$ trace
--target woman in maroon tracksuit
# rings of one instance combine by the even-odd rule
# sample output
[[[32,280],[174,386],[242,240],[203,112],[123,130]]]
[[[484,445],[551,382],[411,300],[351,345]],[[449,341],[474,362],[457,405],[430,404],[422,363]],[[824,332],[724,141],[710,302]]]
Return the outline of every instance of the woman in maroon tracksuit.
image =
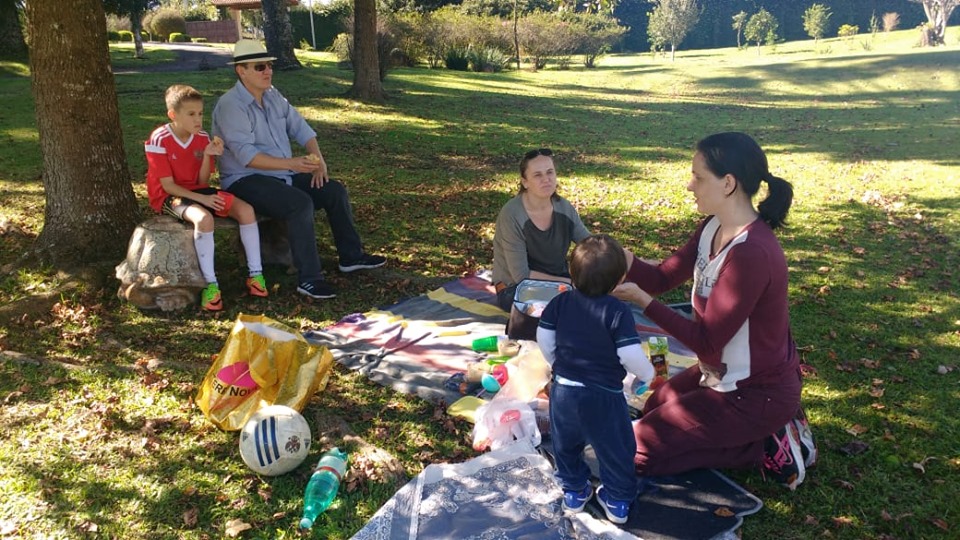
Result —
[[[699,363],[674,376],[652,394],[634,428],[637,444],[635,467],[640,475],[670,475],[702,467],[747,468],[762,463],[766,442],[799,412],[801,385],[798,355],[789,326],[787,268],[784,253],[772,230],[783,225],[794,194],[790,183],[769,173],[766,156],[754,140],[743,133],[719,133],[698,142],[687,189],[694,194],[698,211],[707,215],[685,245],[658,265],[630,257],[626,281],[613,293],[621,299],[641,306],[650,319],[697,354]],[[689,320],[652,297],[679,286],[692,278],[693,318]],[[769,195],[755,208],[751,201],[764,181]],[[799,447],[784,440],[788,449]]]

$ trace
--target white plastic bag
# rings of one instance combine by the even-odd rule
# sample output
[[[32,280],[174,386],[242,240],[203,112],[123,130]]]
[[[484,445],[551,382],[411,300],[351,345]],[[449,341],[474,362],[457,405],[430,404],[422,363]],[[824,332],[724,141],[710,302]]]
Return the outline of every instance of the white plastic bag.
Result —
[[[534,448],[541,443],[541,435],[536,422],[535,413],[527,403],[514,399],[505,398],[495,399],[477,409],[476,414],[476,421],[473,432],[473,448],[478,451],[483,451],[487,449],[497,450],[518,440],[528,441]]]

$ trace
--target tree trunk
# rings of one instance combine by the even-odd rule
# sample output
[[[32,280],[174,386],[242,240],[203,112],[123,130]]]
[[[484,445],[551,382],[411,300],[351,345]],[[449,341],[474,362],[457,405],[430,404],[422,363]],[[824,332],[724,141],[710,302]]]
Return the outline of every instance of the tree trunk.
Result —
[[[0,0],[0,58],[22,59],[27,56],[27,50],[19,20],[16,0]]]
[[[923,7],[931,28],[932,35],[930,36],[929,45],[934,46],[943,44],[943,36],[945,29],[942,20],[942,9],[940,9],[940,2],[937,0],[923,0]]]
[[[134,10],[129,16],[131,23],[131,27],[134,39],[135,47],[135,58],[141,59],[144,58],[144,50],[142,36],[142,26],[143,12],[139,10]]]
[[[286,0],[262,0],[262,7],[264,22],[264,31],[267,50],[275,57],[274,66],[276,70],[293,70],[303,68],[295,54],[292,29]]]
[[[32,72],[32,85],[43,164],[43,179],[45,199],[44,227],[35,244],[42,257],[59,266],[115,260],[123,254],[128,239],[140,217],[125,158],[114,79],[110,69],[103,4],[101,0],[74,0],[67,11],[60,0],[29,0],[25,9],[31,36],[30,61]]]
[[[932,35],[928,36],[930,42],[929,45],[941,45],[945,44],[945,36],[947,24],[953,11],[960,3],[956,0],[911,0],[915,2],[921,3],[928,20]]]
[[[519,8],[518,0],[514,0],[514,4],[513,9],[514,13],[513,28],[513,34],[516,57],[517,70],[520,71],[521,67],[521,57],[519,35],[518,30]]]
[[[369,101],[384,101],[385,95],[379,75],[379,62],[377,28],[376,0],[355,0],[354,27],[354,48],[353,52],[354,74],[354,83],[348,94],[358,99]]]

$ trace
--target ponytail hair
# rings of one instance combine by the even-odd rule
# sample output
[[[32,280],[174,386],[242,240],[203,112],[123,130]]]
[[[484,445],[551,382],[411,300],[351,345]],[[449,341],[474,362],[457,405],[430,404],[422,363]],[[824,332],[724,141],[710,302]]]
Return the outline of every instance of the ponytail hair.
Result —
[[[789,182],[770,173],[766,156],[756,141],[747,134],[736,132],[726,132],[708,136],[697,143],[696,149],[704,158],[708,169],[719,178],[729,174],[734,177],[738,185],[751,200],[759,190],[761,180],[768,183],[768,196],[758,204],[758,211],[762,220],[774,229],[786,226],[786,217],[792,204],[793,188]]]
[[[761,219],[768,224],[771,229],[775,229],[786,226],[786,217],[792,204],[793,196],[793,188],[791,184],[784,179],[771,175],[765,179],[768,185],[768,194],[766,198],[758,204],[758,209]]]

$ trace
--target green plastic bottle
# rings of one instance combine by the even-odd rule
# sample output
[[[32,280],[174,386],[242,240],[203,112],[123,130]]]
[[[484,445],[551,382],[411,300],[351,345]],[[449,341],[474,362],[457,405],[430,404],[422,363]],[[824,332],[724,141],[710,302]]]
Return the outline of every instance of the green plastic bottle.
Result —
[[[306,487],[304,497],[303,516],[300,522],[300,529],[310,529],[317,517],[329,507],[337,495],[340,483],[346,470],[347,455],[335,447],[324,454],[318,463]]]

